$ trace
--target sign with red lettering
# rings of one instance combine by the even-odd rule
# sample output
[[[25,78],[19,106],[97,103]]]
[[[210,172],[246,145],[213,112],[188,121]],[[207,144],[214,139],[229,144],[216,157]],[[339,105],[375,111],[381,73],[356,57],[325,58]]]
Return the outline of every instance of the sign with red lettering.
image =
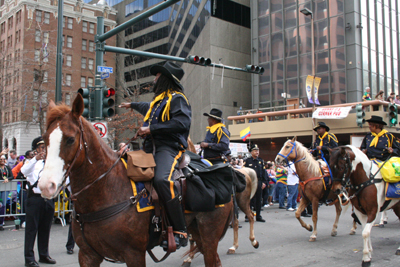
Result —
[[[347,117],[351,109],[351,106],[347,107],[343,107],[329,108],[317,108],[313,113],[312,117],[316,119],[342,119]]]

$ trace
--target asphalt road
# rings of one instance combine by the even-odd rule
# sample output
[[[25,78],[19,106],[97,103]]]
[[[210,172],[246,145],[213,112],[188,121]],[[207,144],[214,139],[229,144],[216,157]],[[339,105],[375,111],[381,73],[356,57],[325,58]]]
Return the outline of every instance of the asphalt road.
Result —
[[[226,255],[228,248],[232,246],[233,238],[232,228],[228,230],[224,239],[220,242],[218,250],[223,266],[235,266],[242,267],[257,266],[290,267],[294,266],[321,267],[333,266],[337,267],[344,266],[348,267],[361,266],[362,254],[362,237],[360,227],[354,236],[349,235],[352,223],[349,211],[340,218],[337,237],[331,237],[330,235],[335,215],[334,207],[321,207],[319,213],[318,234],[316,242],[309,242],[310,232],[302,228],[294,216],[293,212],[278,209],[277,204],[264,210],[261,215],[266,219],[266,223],[255,222],[255,231],[256,239],[260,242],[260,246],[257,250],[252,247],[248,239],[249,233],[249,224],[244,222],[244,216],[240,213],[240,224],[244,227],[239,230],[239,247],[235,255]],[[374,227],[372,231],[372,244],[374,249],[372,259],[372,266],[388,266],[395,267],[400,266],[400,256],[395,256],[395,251],[400,245],[400,222],[393,212],[388,211],[388,224],[383,228]],[[12,231],[13,227],[8,221],[6,230],[0,233],[0,266],[13,267],[24,266],[23,248],[24,240],[24,230]],[[67,255],[65,245],[67,239],[68,227],[63,227],[58,224],[54,224],[50,236],[50,255],[57,260],[56,266],[78,266],[78,247],[73,255]],[[180,266],[183,260],[182,256],[187,248],[183,248],[170,255],[166,261],[156,264],[147,255],[147,266]],[[202,256],[198,255],[193,261],[191,266],[204,266]],[[109,263],[103,263],[102,266],[122,266]],[[308,223],[312,223],[311,218],[303,218]],[[156,254],[161,255],[162,250],[156,249]],[[41,266],[50,266],[42,263]]]

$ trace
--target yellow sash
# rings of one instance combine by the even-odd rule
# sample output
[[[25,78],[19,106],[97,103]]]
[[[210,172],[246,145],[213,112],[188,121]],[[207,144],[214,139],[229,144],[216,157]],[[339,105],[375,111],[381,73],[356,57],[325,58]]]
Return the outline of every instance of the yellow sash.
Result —
[[[229,140],[229,136],[227,136],[223,130],[222,131],[222,127],[224,127],[226,126],[222,123],[218,123],[210,127],[209,125],[207,128],[213,135],[215,131],[217,131],[217,135],[218,141],[217,143],[219,143],[223,133],[224,134],[228,137],[228,138]]]
[[[374,136],[375,136],[373,140],[371,142],[370,147],[374,146],[375,148],[378,142],[379,138],[388,132],[388,131],[384,129],[378,134],[377,134],[373,132],[370,133]],[[388,137],[388,147],[391,147],[390,141]]]

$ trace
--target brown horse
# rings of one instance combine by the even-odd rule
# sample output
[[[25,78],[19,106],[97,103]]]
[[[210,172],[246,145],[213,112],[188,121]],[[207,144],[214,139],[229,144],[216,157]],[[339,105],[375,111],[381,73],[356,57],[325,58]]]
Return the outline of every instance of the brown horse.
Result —
[[[288,161],[293,161],[300,181],[299,188],[302,196],[300,204],[295,214],[296,217],[302,226],[309,231],[313,231],[309,241],[316,241],[317,235],[317,226],[319,202],[323,197],[326,191],[320,169],[319,163],[313,158],[309,152],[300,142],[296,141],[296,136],[291,140],[286,141],[282,148],[276,157],[275,161],[277,165],[287,164]],[[302,212],[311,201],[313,212],[312,219],[314,227],[304,222],[301,218],[301,214]],[[337,236],[337,228],[342,209],[339,201],[335,201],[336,217],[331,234],[333,236]],[[337,199],[337,196],[333,192],[329,192],[328,198],[333,199]],[[351,234],[355,232],[356,223],[353,223],[353,228]]]
[[[149,225],[152,214],[150,211],[139,213],[133,205],[140,194],[133,196],[132,188],[123,163],[118,159],[117,154],[108,147],[94,131],[92,125],[81,117],[84,107],[83,99],[79,94],[73,102],[72,110],[63,105],[56,106],[51,102],[48,109],[47,124],[47,130],[44,136],[47,149],[46,163],[41,176],[39,187],[42,191],[42,196],[50,199],[58,194],[63,185],[65,178],[69,175],[72,193],[75,199],[74,203],[76,214],[80,214],[79,218],[82,223],[73,220],[72,228],[76,243],[80,246],[79,257],[80,266],[90,267],[99,266],[104,259],[111,259],[124,262],[129,266],[145,266],[146,247],[149,240]],[[203,213],[192,213],[185,216],[189,232],[196,243],[199,250],[204,256],[205,266],[222,266],[217,251],[218,243],[225,233],[231,219],[233,201],[211,212]],[[85,222],[82,218],[89,214],[103,210],[119,203],[128,203],[128,207],[112,216],[102,220]]]
[[[400,199],[393,199],[387,202],[385,200],[385,184],[379,171],[379,167],[368,159],[368,157],[360,150],[353,146],[349,145],[336,148],[331,151],[330,165],[334,179],[332,187],[332,191],[338,194],[342,191],[342,186],[351,184],[349,193],[351,201],[355,209],[355,213],[362,224],[363,229],[362,233],[364,246],[362,264],[363,267],[371,265],[371,259],[372,247],[370,235],[373,226],[379,212],[385,210],[392,209],[400,219]],[[400,255],[400,246],[395,254]]]

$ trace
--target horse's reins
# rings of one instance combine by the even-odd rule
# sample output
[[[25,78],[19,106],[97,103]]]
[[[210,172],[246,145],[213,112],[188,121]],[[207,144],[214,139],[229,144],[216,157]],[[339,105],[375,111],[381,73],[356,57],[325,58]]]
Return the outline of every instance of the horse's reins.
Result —
[[[290,142],[292,145],[292,147],[290,151],[287,155],[284,155],[280,153],[278,153],[278,155],[284,158],[288,166],[292,165],[305,159],[305,157],[296,161],[297,155],[297,153],[296,142]],[[294,162],[292,163],[289,162],[288,157],[292,152],[293,150],[295,151],[295,155]],[[296,174],[297,176],[297,173]]]

